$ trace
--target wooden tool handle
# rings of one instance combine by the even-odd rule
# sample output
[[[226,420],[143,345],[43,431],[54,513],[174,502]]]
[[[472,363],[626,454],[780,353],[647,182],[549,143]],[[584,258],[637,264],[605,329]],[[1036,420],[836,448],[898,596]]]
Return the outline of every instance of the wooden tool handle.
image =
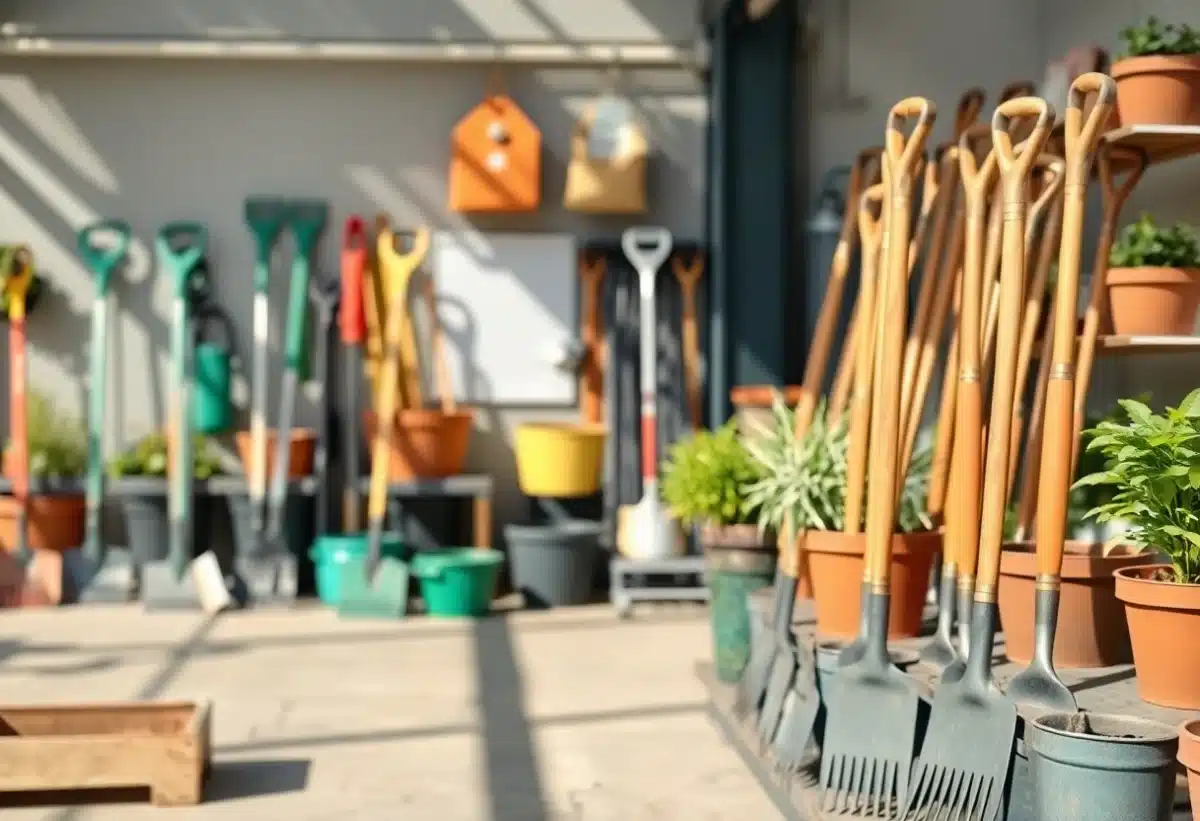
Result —
[[[1025,80],[1011,82],[1002,89],[999,96],[999,103],[1002,104],[1015,98],[1032,96],[1035,93],[1036,85],[1030,81]]]
[[[1065,169],[1062,239],[1060,243],[1053,328],[1053,355],[1047,382],[1042,454],[1039,473],[1036,526],[1039,574],[1057,580],[1061,568],[1071,476],[1074,385],[1073,380],[1081,244],[1086,191],[1090,170],[1103,127],[1107,123],[1115,96],[1115,82],[1099,72],[1080,75],[1072,84],[1064,117]],[[1085,120],[1083,106],[1089,94],[1093,96],[1093,105]]]
[[[364,276],[367,265],[366,229],[364,220],[359,215],[351,215],[345,222],[340,264],[341,292],[339,303],[339,327],[343,346],[362,346],[366,333],[366,322],[364,300]]]
[[[400,375],[402,337],[407,316],[407,305],[399,304],[404,297],[401,293],[388,308],[383,340],[383,354],[377,371],[378,391],[376,410],[376,427],[371,450],[372,457],[367,512],[369,522],[381,522],[386,512],[388,478],[390,466],[390,440],[397,413]],[[384,243],[391,245],[394,239],[390,230],[380,230],[377,239],[380,254],[384,253]]]
[[[1041,458],[1042,456],[1046,397],[1050,368],[1052,360],[1053,332],[1048,326],[1044,332],[1029,421],[1026,454],[1026,463],[1023,469],[1021,492],[1018,501],[1014,537],[1018,542],[1027,539],[1035,521]],[[1054,298],[1051,294],[1049,315],[1053,315]]]
[[[673,271],[680,286],[682,299],[681,332],[683,352],[684,384],[691,425],[695,429],[700,429],[702,422],[702,401],[699,369],[700,361],[700,352],[698,322],[696,313],[695,292],[704,268],[704,257],[698,251],[687,265],[678,257],[672,257]]]
[[[424,279],[424,294],[430,331],[431,353],[434,370],[435,387],[439,395],[443,413],[450,414],[456,413],[457,407],[449,365],[446,355],[443,329],[438,311],[436,285],[431,272]]]
[[[935,439],[931,462],[930,480],[926,507],[928,515],[936,522],[944,516],[951,472],[951,462],[958,391],[959,345],[957,328],[951,338],[946,357],[938,414],[935,429]],[[961,303],[961,276],[955,299],[956,305]]]
[[[581,298],[581,338],[585,351],[585,357],[580,378],[581,413],[583,423],[596,424],[603,422],[603,354],[601,302],[602,284],[606,269],[605,259],[601,255],[592,260],[583,255],[580,260],[580,277],[583,285]]]
[[[887,237],[881,289],[886,307],[884,333],[877,344],[872,415],[878,418],[878,439],[872,436],[871,473],[876,479],[870,483],[866,532],[868,580],[876,593],[886,594],[889,588],[892,540],[895,529],[897,499],[894,491],[898,467],[898,442],[903,348],[907,319],[907,289],[909,225],[914,169],[936,117],[936,108],[930,100],[913,97],[898,102],[889,113],[885,135],[886,150],[884,168]],[[906,119],[915,119],[913,130],[907,138],[899,128]]]
[[[963,94],[959,101],[956,112],[953,136],[956,142],[967,129],[977,121],[986,101],[986,93],[982,88],[976,87],[968,90]]]
[[[848,533],[861,533],[870,425],[874,346],[877,327],[877,298],[882,232],[883,185],[874,185],[862,195],[858,219],[861,242],[861,269],[858,305],[858,337],[854,350],[856,360],[853,370],[853,395],[851,401],[848,440],[848,456],[844,530]]]
[[[992,396],[980,530],[980,544],[976,581],[976,601],[994,603],[998,579],[1008,484],[1010,439],[1015,391],[1015,379],[1019,326],[1026,265],[1025,228],[1027,197],[1033,165],[1045,145],[1054,114],[1046,102],[1035,98],[1019,98],[1000,104],[993,118],[993,147],[1002,174],[1003,208],[1003,251],[995,368],[992,384]],[[1036,120],[1023,150],[1018,156],[1014,151],[1011,130],[1020,119]]]

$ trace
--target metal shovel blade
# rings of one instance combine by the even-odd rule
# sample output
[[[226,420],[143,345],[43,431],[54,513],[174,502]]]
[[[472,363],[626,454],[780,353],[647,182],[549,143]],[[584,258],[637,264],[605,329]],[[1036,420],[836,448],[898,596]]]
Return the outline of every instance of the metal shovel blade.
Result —
[[[794,641],[789,637],[774,657],[769,673],[761,711],[759,715],[758,732],[761,745],[766,749],[773,741],[781,719],[784,702],[790,690],[797,671],[798,654]]]
[[[1034,636],[1035,644],[1033,657],[1028,667],[1013,677],[1006,686],[1006,694],[1015,704],[1028,705],[1042,711],[1072,713],[1078,710],[1076,698],[1058,676],[1053,666],[1053,646],[1059,606],[1059,590],[1040,590],[1036,591]]]
[[[768,676],[776,650],[774,624],[778,617],[778,612],[782,602],[782,575],[777,570],[772,601],[772,617],[770,621],[759,618],[759,614],[752,612],[751,617],[760,625],[760,629],[754,633],[747,664],[745,669],[735,688],[733,711],[736,718],[743,719],[752,711],[758,708],[764,696]]]
[[[990,677],[990,658],[971,658],[962,676],[955,680],[942,680],[936,691],[921,756],[913,774],[900,818],[913,819],[949,817],[968,821],[999,821],[1013,751],[1018,718],[1015,704],[999,691]],[[972,621],[972,641],[976,653],[986,653],[995,629],[996,609],[992,603],[976,603]]]
[[[783,714],[773,742],[777,769],[782,773],[790,775],[799,772],[813,757],[814,731],[821,705],[814,666],[808,665],[798,667],[783,707]]]
[[[364,561],[351,561],[343,565],[341,571],[341,600],[338,607],[338,614],[342,617],[381,618],[401,618],[407,614],[410,573],[406,563],[396,558],[382,557],[372,575],[368,576]]]

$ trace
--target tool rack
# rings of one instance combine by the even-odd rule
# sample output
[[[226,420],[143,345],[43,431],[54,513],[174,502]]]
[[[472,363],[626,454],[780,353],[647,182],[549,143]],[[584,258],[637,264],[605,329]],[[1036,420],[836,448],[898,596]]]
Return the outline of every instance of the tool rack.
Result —
[[[734,686],[718,680],[710,663],[699,662],[695,672],[709,694],[708,710],[712,720],[787,821],[815,821],[876,816],[823,812],[818,782],[819,758],[794,777],[778,774],[771,750],[763,750],[753,726],[757,719],[742,722],[733,714]],[[1060,677],[1076,696],[1081,710],[1126,715],[1155,720],[1174,726],[1200,717],[1200,713],[1161,707],[1142,701],[1136,691],[1136,670],[1129,664],[1106,668],[1058,670]],[[1109,146],[1144,153],[1147,167],[1200,153],[1200,127],[1136,125],[1113,129],[1102,138]],[[1121,356],[1200,353],[1200,336],[1136,336],[1100,334],[1096,343],[1096,356]],[[799,602],[791,631],[802,652],[813,652],[815,637],[811,602]],[[917,682],[922,701],[921,710],[927,715],[940,674],[920,663],[906,671]],[[1173,821],[1190,821],[1193,816],[1189,804],[1186,778],[1178,775]],[[770,594],[764,591],[752,595],[751,615],[765,631],[770,629]],[[1023,666],[999,657],[993,666],[993,676],[1001,691]],[[892,643],[897,648],[920,648],[928,637]],[[1119,155],[1112,157],[1115,176],[1130,169]],[[993,652],[1003,656],[1003,634],[999,632]],[[1021,708],[1018,735],[1020,741],[1028,711]],[[1103,287],[1103,283],[1091,283],[1088,288]]]

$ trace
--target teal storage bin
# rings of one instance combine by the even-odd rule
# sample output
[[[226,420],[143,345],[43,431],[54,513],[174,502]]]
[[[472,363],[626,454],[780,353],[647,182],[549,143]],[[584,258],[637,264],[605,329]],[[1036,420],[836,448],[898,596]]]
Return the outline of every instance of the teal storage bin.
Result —
[[[452,548],[416,555],[412,561],[412,575],[420,579],[422,595],[428,614],[436,616],[479,617],[488,613],[495,594],[500,568],[504,561],[504,555],[497,550],[476,548]]]
[[[309,554],[314,564],[318,597],[325,604],[336,608],[342,601],[342,575],[344,566],[351,563],[361,564],[368,554],[368,542],[366,534],[329,534],[318,538],[314,543]],[[403,560],[405,552],[403,542],[398,534],[384,534],[381,546],[382,556]]]

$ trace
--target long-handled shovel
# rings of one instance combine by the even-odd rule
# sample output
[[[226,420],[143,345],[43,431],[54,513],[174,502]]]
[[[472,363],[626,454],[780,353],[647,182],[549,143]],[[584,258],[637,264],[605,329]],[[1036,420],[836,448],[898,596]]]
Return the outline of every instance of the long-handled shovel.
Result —
[[[602,311],[603,282],[606,271],[606,261],[603,255],[592,256],[585,253],[580,257],[581,301],[581,338],[585,353],[580,376],[580,395],[581,421],[586,424],[602,424],[604,420],[604,409],[603,382],[605,362]]]
[[[105,561],[106,549],[102,534],[102,512],[104,489],[104,465],[103,438],[107,400],[109,289],[113,274],[125,259],[132,233],[130,226],[122,220],[104,220],[85,227],[77,233],[78,253],[94,275],[96,288],[93,306],[89,368],[88,469],[86,491],[86,524],[82,566],[71,569],[71,583],[77,592],[86,588]],[[107,238],[103,247],[97,243],[103,237]]]
[[[285,367],[280,397],[279,421],[274,433],[275,441],[272,478],[269,493],[265,541],[274,564],[272,592],[277,592],[281,559],[287,552],[284,535],[284,516],[289,487],[290,445],[302,360],[304,356],[304,340],[312,262],[318,241],[327,221],[328,203],[316,200],[301,200],[288,203],[285,220],[294,238],[294,246],[289,287],[288,311],[285,335]]]
[[[341,296],[341,276],[335,278],[313,277],[310,289],[312,301],[316,308],[316,335],[312,378],[320,387],[318,438],[314,452],[313,474],[317,481],[315,531],[318,537],[329,533],[329,518],[332,502],[333,485],[329,471],[331,461],[330,456],[335,435],[332,410],[330,377],[333,367],[334,350],[333,329],[339,313]]]
[[[999,818],[1015,739],[1017,713],[1015,705],[997,688],[991,677],[991,654],[997,623],[996,591],[1002,542],[1017,348],[1026,259],[1025,238],[1026,203],[1033,165],[1048,137],[1055,116],[1043,99],[1018,98],[999,105],[993,119],[993,150],[1002,178],[1003,238],[1001,288],[986,468],[981,515],[979,561],[971,624],[973,635],[966,668],[958,678],[945,673],[934,695],[926,740],[900,817],[938,817],[940,813],[982,821]],[[1017,121],[1034,119],[1034,128],[1019,156],[1013,149],[1012,127]],[[959,440],[973,438],[969,430]]]
[[[263,197],[251,197],[244,202],[244,217],[256,240],[256,257],[253,278],[254,289],[252,327],[252,354],[250,423],[251,453],[248,481],[248,491],[251,514],[251,532],[255,542],[254,555],[260,555],[265,527],[267,480],[268,347],[269,343],[269,293],[271,258],[287,216],[287,204],[280,199]]]
[[[1038,573],[1036,581],[1034,655],[1028,668],[1012,679],[1007,690],[1011,699],[1046,709],[1070,712],[1076,709],[1075,698],[1057,676],[1053,664],[1053,642],[1057,622],[1066,521],[1066,512],[1073,469],[1072,452],[1077,432],[1073,416],[1076,325],[1084,190],[1102,125],[1107,122],[1115,92],[1112,79],[1096,73],[1080,76],[1071,87],[1065,121],[1066,154],[1063,225],[1055,300],[1053,357],[1047,389],[1042,454],[1039,476],[1036,533]],[[1087,118],[1083,123],[1084,96],[1094,92],[1097,98]],[[1106,157],[1102,146],[1099,157]]]
[[[910,209],[914,172],[935,117],[934,104],[922,98],[909,98],[896,104],[888,115],[884,169],[886,195],[887,257],[881,287],[885,306],[884,333],[877,344],[872,408],[873,422],[866,527],[869,627],[862,659],[834,671],[820,777],[825,806],[873,807],[877,814],[892,804],[894,795],[903,798],[914,752],[919,696],[916,683],[894,666],[888,654],[887,639],[890,604],[890,566],[897,505],[896,485],[903,348],[907,319],[907,281]],[[916,124],[907,140],[900,129],[902,121],[915,118]],[[859,325],[860,338],[865,338],[865,328]]]
[[[31,252],[24,246],[3,248],[3,268],[10,272],[3,288],[8,300],[10,389],[9,403],[12,475],[12,494],[17,504],[17,515],[15,557],[22,569],[20,579],[13,590],[5,590],[3,598],[23,600],[28,583],[24,573],[32,558],[28,543],[28,510],[30,491],[29,446],[27,403],[26,311],[28,294],[35,278]]]
[[[366,332],[363,292],[368,262],[367,238],[364,219],[354,214],[345,221],[340,263],[341,295],[339,310],[339,326],[344,358],[342,431],[345,474],[342,507],[343,532],[354,533],[361,531],[361,501],[360,482],[362,471],[360,453],[360,393],[363,375],[363,346]]]

